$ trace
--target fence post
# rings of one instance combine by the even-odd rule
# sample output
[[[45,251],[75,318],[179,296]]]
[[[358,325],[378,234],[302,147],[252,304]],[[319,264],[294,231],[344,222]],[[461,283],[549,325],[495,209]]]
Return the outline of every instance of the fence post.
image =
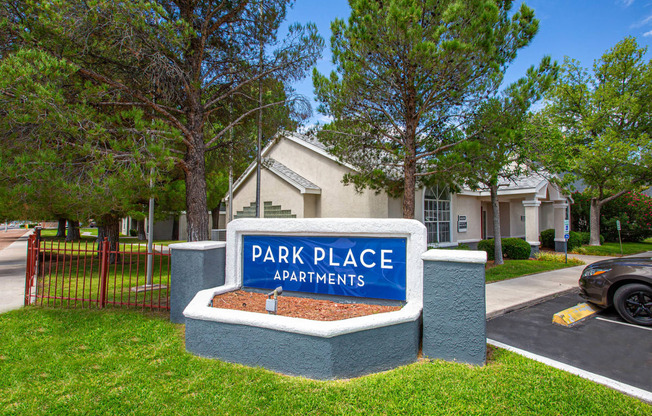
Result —
[[[100,268],[100,291],[99,308],[103,308],[106,303],[107,277],[108,276],[109,246],[108,238],[106,236],[101,243]]]
[[[27,249],[26,279],[25,281],[24,306],[28,306],[30,303],[29,299],[30,299],[34,267],[34,244],[35,236],[31,234],[28,238]]]

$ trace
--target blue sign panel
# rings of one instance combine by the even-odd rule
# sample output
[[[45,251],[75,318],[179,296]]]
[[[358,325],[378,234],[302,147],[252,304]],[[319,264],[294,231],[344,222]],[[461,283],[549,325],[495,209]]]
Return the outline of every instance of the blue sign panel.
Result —
[[[243,237],[243,286],[270,289],[282,286],[284,290],[324,294],[395,300],[406,300],[406,238],[328,237],[288,236],[270,236],[248,235]]]

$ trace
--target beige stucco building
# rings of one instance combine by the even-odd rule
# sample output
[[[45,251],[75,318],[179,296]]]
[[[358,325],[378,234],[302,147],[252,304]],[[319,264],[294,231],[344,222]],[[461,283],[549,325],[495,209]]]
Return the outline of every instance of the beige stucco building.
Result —
[[[353,167],[339,162],[335,156],[331,155],[323,144],[313,138],[295,133],[283,132],[278,134],[275,140],[262,151],[261,188],[261,217],[274,218],[402,218],[402,201],[383,192],[379,193],[369,190],[358,193],[353,186],[343,186],[342,179],[344,174],[354,171]],[[474,248],[481,239],[493,237],[492,224],[492,211],[489,192],[464,189],[459,193],[452,193],[446,188],[420,188],[416,194],[416,218],[427,226],[429,244],[444,247],[465,244]],[[543,177],[532,175],[501,185],[499,192],[502,237],[514,237],[523,238],[531,244],[534,250],[538,249],[540,230],[556,228],[556,240],[563,244],[564,220],[569,216],[569,198]],[[232,206],[233,218],[255,217],[256,168],[253,163],[234,184]],[[231,203],[227,197],[227,212]]]

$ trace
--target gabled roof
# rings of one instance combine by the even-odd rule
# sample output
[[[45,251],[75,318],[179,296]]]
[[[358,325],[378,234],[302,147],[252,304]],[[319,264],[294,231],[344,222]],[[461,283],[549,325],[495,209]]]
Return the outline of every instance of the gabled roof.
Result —
[[[321,194],[321,188],[284,165],[272,158],[264,158],[262,164],[262,165],[285,181],[297,188],[303,194],[307,193],[312,194]]]
[[[262,165],[270,170],[286,181],[299,189],[303,193],[321,193],[321,188],[301,176],[279,162],[266,156],[277,142],[284,138],[321,155],[337,163],[345,166],[355,171],[353,166],[341,162],[333,155],[326,150],[326,146],[314,137],[304,135],[294,132],[280,131],[276,136],[261,152],[261,159],[275,161],[270,166],[277,166],[276,171],[273,170],[263,162]],[[232,191],[235,192],[254,171],[255,173],[256,162],[252,162],[247,168],[243,174],[234,183]],[[228,201],[228,194],[223,200]]]
[[[532,173],[528,175],[522,175],[513,180],[499,179],[498,196],[533,193],[540,198],[545,198],[545,193],[548,185],[555,187],[555,190],[561,195],[560,191],[555,185],[550,182],[548,177],[545,176],[546,173],[542,174],[538,173]],[[466,186],[465,185],[461,193],[465,195],[483,196],[490,196],[490,190],[481,190],[475,191]]]

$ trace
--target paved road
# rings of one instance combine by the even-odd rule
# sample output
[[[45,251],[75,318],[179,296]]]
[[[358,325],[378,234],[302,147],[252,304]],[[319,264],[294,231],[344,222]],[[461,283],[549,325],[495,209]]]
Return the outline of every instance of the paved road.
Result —
[[[25,272],[25,267],[27,244],[27,234],[25,230],[10,230],[6,233],[0,230],[0,314],[23,306],[24,298]]]
[[[552,324],[552,318],[554,314],[584,301],[579,296],[579,291],[557,297],[551,300],[492,319],[487,322],[487,337],[496,341],[606,377],[652,393],[652,328],[627,325],[612,309],[608,309],[569,328]]]

